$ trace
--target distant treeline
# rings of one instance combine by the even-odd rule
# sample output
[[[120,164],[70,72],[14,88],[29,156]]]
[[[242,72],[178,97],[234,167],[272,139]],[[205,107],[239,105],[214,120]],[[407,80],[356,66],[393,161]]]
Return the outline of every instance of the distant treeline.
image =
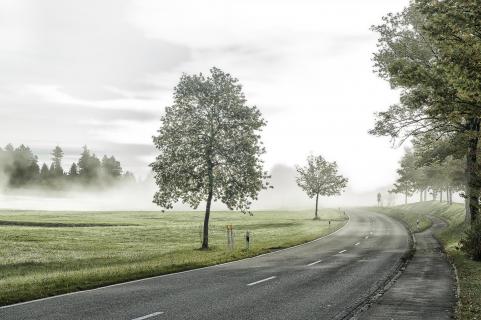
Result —
[[[400,162],[400,167],[397,171],[399,176],[391,192],[405,194],[405,204],[408,197],[412,196],[415,192],[419,192],[420,201],[426,201],[428,193],[432,196],[432,200],[445,201],[452,204],[452,197],[454,192],[464,192],[465,188],[465,178],[464,167],[465,159],[457,159],[451,156],[447,157],[441,161],[433,161],[426,164],[424,152],[420,146],[415,143],[413,149],[406,149],[406,152]],[[445,193],[445,198],[442,197]]]
[[[67,172],[62,166],[62,162],[64,155],[63,149],[57,146],[51,152],[51,164],[44,163],[40,166],[37,157],[28,146],[22,144],[15,149],[13,145],[9,144],[4,149],[0,148],[0,178],[3,185],[13,188],[36,186],[48,187],[54,189],[58,189],[67,188],[76,184],[88,186],[97,186],[106,187],[122,181],[136,181],[133,175],[130,171],[123,172],[120,162],[116,160],[114,156],[109,157],[105,155],[100,159],[85,146],[83,148],[78,161],[71,164]]]

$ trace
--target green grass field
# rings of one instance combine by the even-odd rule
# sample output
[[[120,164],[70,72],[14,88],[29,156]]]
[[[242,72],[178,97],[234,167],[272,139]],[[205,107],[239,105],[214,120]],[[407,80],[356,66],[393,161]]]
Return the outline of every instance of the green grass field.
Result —
[[[201,240],[200,234],[203,218],[203,212],[177,212],[171,213],[149,212],[54,212],[32,211],[0,211],[0,305],[7,304],[151,276],[216,264],[255,255],[306,242],[336,230],[346,223],[337,210],[324,209],[320,211],[321,221],[312,221],[313,213],[305,211],[288,211],[256,212],[251,216],[235,212],[214,212],[211,217],[210,232],[211,251],[199,251]],[[234,226],[236,246],[233,252],[227,249],[226,224]],[[248,229],[251,233],[252,245],[250,251],[245,250],[244,234]],[[329,219],[333,220],[329,228]]]
[[[449,223],[448,228],[436,235],[443,245],[449,257],[456,266],[458,271],[460,290],[460,305],[457,311],[457,315],[459,319],[481,319],[481,262],[476,262],[470,259],[457,249],[459,245],[459,241],[463,235],[464,231],[464,217],[465,213],[463,204],[459,204],[447,205],[449,204],[430,201],[428,202],[411,204],[389,208],[384,208],[378,209],[382,212],[405,220],[412,230],[415,230],[415,222],[418,216],[425,220],[422,223],[423,227],[428,227],[429,223],[424,216],[430,214],[437,216]]]

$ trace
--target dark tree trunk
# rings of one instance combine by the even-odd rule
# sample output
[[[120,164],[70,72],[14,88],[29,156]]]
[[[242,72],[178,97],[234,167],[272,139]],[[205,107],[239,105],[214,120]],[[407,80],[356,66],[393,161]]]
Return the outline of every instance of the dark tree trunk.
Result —
[[[318,202],[319,194],[317,194],[316,197],[315,213],[315,218],[313,219],[317,220],[319,219],[318,216]]]
[[[206,206],[203,229],[203,234],[202,249],[208,249],[209,224],[209,220],[213,195],[213,169],[211,164],[209,164],[208,171],[208,177],[209,181],[208,188],[209,188],[207,201]]]
[[[478,218],[479,214],[480,180],[478,170],[477,155],[479,139],[480,125],[480,119],[476,118],[469,122],[469,126],[470,133],[474,135],[468,140],[468,147],[466,161],[466,168],[465,172],[466,176],[466,186],[467,208],[469,212],[471,226]]]

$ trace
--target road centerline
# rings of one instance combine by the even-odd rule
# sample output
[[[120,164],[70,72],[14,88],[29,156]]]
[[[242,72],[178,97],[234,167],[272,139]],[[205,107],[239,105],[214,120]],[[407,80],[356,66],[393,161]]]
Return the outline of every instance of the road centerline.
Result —
[[[322,262],[322,260],[319,260],[315,261],[307,265],[308,266],[312,266],[321,262]]]
[[[358,242],[353,245],[357,246],[361,243],[359,242]]]
[[[265,282],[276,278],[276,276],[273,276],[257,281],[247,284],[247,286],[251,286]]]
[[[153,313],[143,316],[132,319],[133,320],[142,320],[154,317],[158,315],[161,315],[165,312],[157,312]]]
[[[347,251],[348,250],[342,250],[338,253],[341,254]]]

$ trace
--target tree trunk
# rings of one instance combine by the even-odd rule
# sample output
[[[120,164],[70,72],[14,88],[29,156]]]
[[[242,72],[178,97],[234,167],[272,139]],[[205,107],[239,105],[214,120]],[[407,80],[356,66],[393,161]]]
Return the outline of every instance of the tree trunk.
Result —
[[[467,205],[469,212],[471,225],[478,219],[479,211],[480,184],[477,167],[478,166],[477,159],[477,154],[479,138],[479,130],[480,128],[479,119],[473,119],[470,123],[470,128],[473,133],[477,132],[476,136],[471,137],[468,141],[468,147],[466,161],[466,168],[465,172],[466,176],[466,189]]]
[[[423,191],[421,188],[419,192],[420,192],[420,202],[424,201],[423,200]]]
[[[318,202],[319,194],[317,194],[316,197],[315,213],[315,218],[313,219],[317,220],[319,219],[318,216]]]
[[[409,203],[408,202],[408,194],[406,191],[405,196],[405,204]]]
[[[204,221],[203,230],[203,234],[202,249],[206,250],[208,247],[209,225],[209,220],[211,208],[211,204],[213,196],[213,169],[211,164],[209,164],[208,171],[209,184],[208,187],[209,188],[205,214]]]
[[[466,196],[464,200],[465,204],[465,224],[466,226],[470,226],[471,222],[471,216],[469,206],[469,201],[467,197]]]
[[[440,189],[440,201],[442,204],[443,200],[443,189]]]
[[[426,203],[427,199],[427,196],[428,190],[427,187],[424,191],[424,200]]]

